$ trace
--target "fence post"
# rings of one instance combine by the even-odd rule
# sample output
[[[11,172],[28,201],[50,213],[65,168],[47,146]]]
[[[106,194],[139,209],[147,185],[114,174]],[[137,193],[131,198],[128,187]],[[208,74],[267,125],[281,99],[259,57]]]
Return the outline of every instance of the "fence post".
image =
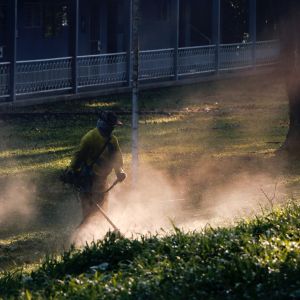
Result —
[[[17,69],[16,71],[17,49],[17,16],[18,4],[18,0],[9,0],[9,11],[8,15],[9,19],[9,30],[10,34],[9,43],[10,59],[9,57],[10,65],[9,77],[10,95],[10,99],[13,103],[16,99],[16,75]]]
[[[179,79],[178,74],[178,67],[179,59],[178,61],[179,55],[179,33],[180,15],[180,0],[176,0],[175,5],[176,5],[175,10],[175,31],[176,29],[175,34],[174,53],[174,79],[177,81]]]
[[[257,31],[257,11],[256,0],[250,0],[249,3],[249,25],[250,39],[252,43],[252,52],[251,50],[252,56],[252,64],[255,69],[256,67],[256,49]]]
[[[71,33],[71,46],[72,56],[72,85],[73,93],[76,94],[78,93],[78,42],[79,22],[79,0],[72,0],[71,5],[71,29],[70,27]]]
[[[215,70],[217,74],[219,73],[220,65],[220,53],[221,33],[221,0],[213,0],[212,11],[213,16],[212,19],[212,39],[214,44],[216,48],[215,57]]]

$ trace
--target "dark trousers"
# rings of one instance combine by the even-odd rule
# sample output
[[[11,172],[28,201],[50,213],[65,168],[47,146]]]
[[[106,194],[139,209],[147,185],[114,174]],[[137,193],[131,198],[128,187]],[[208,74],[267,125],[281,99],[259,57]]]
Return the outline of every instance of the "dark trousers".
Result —
[[[93,182],[92,189],[90,192],[85,192],[80,194],[80,198],[82,210],[83,219],[80,225],[80,226],[88,223],[93,217],[98,216],[96,215],[102,216],[102,215],[98,208],[96,204],[97,204],[105,211],[109,210],[108,209],[108,193],[103,193],[107,188],[107,180],[102,178],[96,177]]]

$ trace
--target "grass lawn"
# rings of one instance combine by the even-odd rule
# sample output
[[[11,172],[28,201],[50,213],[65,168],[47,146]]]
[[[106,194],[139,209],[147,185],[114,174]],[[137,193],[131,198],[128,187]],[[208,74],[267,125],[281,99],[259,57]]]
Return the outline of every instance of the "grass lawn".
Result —
[[[128,182],[114,191],[112,202],[115,207],[124,207],[117,201],[124,197],[126,204],[135,208],[135,215],[139,214],[141,207],[149,207],[149,213],[141,216],[141,226],[150,231],[152,227],[146,227],[152,222],[154,209],[166,200],[158,218],[169,217],[180,227],[187,225],[187,229],[198,229],[208,223],[225,224],[244,214],[248,216],[265,205],[271,206],[275,203],[298,197],[300,165],[298,161],[277,155],[276,151],[284,141],[288,126],[288,104],[284,84],[277,78],[263,76],[229,79],[180,87],[142,92],[140,98],[140,111],[157,111],[157,114],[141,114],[139,139],[142,184],[139,198],[126,191],[130,185],[130,116],[125,114],[121,118],[126,125],[116,131],[124,154],[125,168],[129,175]],[[80,207],[73,193],[58,181],[59,172],[67,166],[83,134],[96,125],[96,114],[61,116],[54,112],[93,112],[99,108],[126,112],[130,110],[130,95],[117,95],[86,101],[60,103],[12,109],[17,112],[47,112],[41,115],[6,117],[1,118],[0,171],[1,203],[0,222],[0,269],[7,270],[23,266],[30,269],[46,255],[59,252],[67,245],[67,241],[80,219]],[[117,211],[112,213],[117,223],[121,226],[128,222],[129,215],[122,215]],[[166,224],[158,222],[158,227]]]
[[[300,295],[300,282],[299,278],[300,266],[299,224],[300,208],[297,203],[289,203],[282,209],[275,209],[270,213],[250,221],[241,221],[233,227],[217,228],[206,227],[201,231],[185,233],[175,227],[173,233],[160,237],[156,235],[141,236],[140,239],[128,239],[112,234],[80,251],[72,249],[64,253],[62,257],[46,259],[39,267],[32,272],[7,273],[0,277],[0,296],[16,299],[203,299],[286,299],[297,300]]]

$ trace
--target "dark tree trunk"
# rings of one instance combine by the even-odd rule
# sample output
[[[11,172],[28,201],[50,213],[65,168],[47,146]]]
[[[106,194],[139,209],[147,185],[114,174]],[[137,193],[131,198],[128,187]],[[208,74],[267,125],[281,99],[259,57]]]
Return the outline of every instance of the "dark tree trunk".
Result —
[[[300,155],[300,79],[300,67],[299,63],[300,47],[300,0],[286,0],[288,1],[277,0],[276,3],[280,29],[281,55],[280,72],[284,77],[286,83],[288,98],[289,96],[289,118],[290,120],[288,133],[284,144],[282,148],[291,153],[296,153]]]

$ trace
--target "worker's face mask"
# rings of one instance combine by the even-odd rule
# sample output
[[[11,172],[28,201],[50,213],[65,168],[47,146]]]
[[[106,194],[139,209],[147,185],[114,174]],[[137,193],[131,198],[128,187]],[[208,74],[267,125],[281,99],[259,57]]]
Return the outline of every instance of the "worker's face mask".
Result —
[[[99,119],[97,123],[97,127],[102,135],[106,137],[110,137],[112,133],[113,129],[114,131],[114,126],[112,126],[108,124],[104,121],[100,119]]]

